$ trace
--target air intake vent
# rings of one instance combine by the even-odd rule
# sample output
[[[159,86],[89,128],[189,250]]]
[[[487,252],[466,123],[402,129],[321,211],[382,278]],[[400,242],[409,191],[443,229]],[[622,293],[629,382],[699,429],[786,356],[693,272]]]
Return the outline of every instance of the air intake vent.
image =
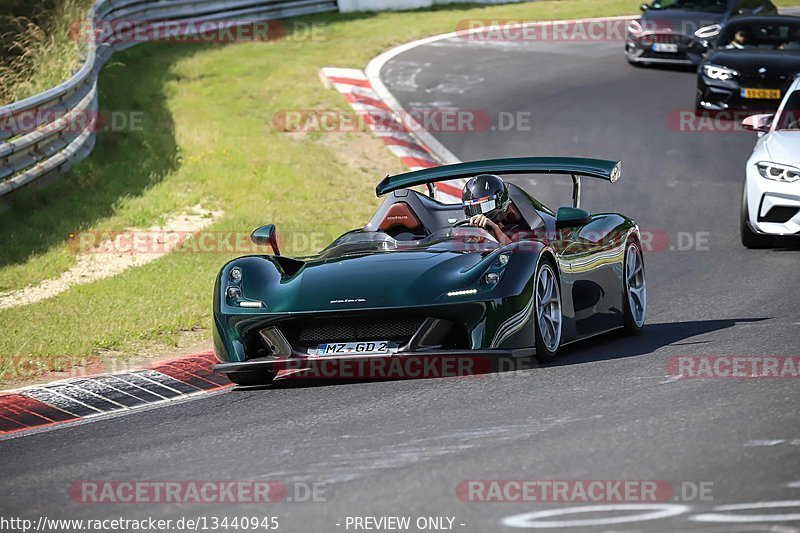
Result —
[[[300,323],[297,339],[303,345],[311,345],[324,342],[341,342],[379,340],[396,340],[405,341],[411,338],[422,323],[422,319],[401,319],[397,320],[371,321],[360,322],[356,321],[337,321],[315,320]]]
[[[764,217],[759,217],[759,221],[775,223],[785,223],[792,219],[800,210],[796,207],[782,206],[776,206],[771,208],[769,212]]]

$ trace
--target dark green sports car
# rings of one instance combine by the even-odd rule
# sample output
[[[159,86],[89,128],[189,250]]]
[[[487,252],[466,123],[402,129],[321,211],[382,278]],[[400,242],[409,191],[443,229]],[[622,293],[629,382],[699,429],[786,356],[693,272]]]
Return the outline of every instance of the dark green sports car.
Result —
[[[257,229],[251,237],[258,244],[270,244],[275,255],[243,256],[224,265],[214,287],[214,337],[219,364],[214,368],[239,384],[268,383],[280,371],[319,361],[410,358],[465,357],[499,358],[536,356],[538,360],[551,360],[565,344],[619,328],[639,334],[646,318],[646,293],[643,257],[638,226],[621,214],[592,214],[580,209],[580,179],[585,176],[615,182],[620,174],[619,162],[576,158],[516,158],[462,163],[387,177],[377,187],[377,195],[387,197],[375,215],[364,227],[342,235],[314,257],[291,258],[280,255],[273,224]],[[501,245],[489,231],[468,225],[461,204],[446,205],[433,199],[434,183],[484,174],[545,174],[571,176],[574,184],[574,205],[554,212],[513,184],[508,185],[511,202],[503,227],[514,228],[510,244]],[[429,196],[411,188],[427,185]]]

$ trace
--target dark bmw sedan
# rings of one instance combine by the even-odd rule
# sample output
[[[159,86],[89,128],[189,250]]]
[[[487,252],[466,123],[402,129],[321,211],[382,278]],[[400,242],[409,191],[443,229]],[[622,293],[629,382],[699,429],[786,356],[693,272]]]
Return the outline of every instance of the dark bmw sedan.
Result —
[[[732,17],[743,15],[764,15],[777,14],[777,7],[769,0],[656,0],[651,3],[641,4],[642,18],[629,22],[625,48],[625,54],[629,63],[636,65],[659,64],[688,65],[698,65],[707,51],[711,38],[717,35],[722,25]]]
[[[698,68],[698,83],[696,105],[698,111],[750,110],[754,111],[771,110],[777,107],[794,79],[800,72],[800,18],[785,16],[749,17],[738,18],[727,23],[715,39],[713,48]]]

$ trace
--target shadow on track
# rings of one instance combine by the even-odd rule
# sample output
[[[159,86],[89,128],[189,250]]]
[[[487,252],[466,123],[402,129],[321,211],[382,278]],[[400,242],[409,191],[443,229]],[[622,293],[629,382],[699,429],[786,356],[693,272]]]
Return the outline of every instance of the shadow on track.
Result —
[[[566,351],[560,358],[545,366],[558,366],[578,364],[645,355],[666,346],[673,345],[677,346],[705,344],[711,341],[700,341],[675,344],[692,337],[730,328],[740,323],[752,323],[767,320],[767,318],[745,318],[741,319],[727,319],[650,324],[646,325],[641,335],[633,337],[620,337],[618,332],[611,332],[599,337],[578,343]],[[588,342],[592,342],[592,347],[587,346]]]
[[[621,337],[619,330],[614,331],[564,348],[563,355],[555,361],[544,366],[549,367],[571,365],[645,355],[667,346],[691,346],[705,344],[712,341],[705,340],[690,342],[680,342],[695,336],[731,328],[740,323],[752,323],[767,320],[767,318],[744,318],[666,323],[647,325],[642,335],[634,337]],[[426,379],[464,379],[511,371],[537,369],[540,365],[532,359],[520,366],[520,359],[503,365],[498,358],[498,365],[490,371],[483,371],[474,375],[436,377],[402,378],[322,379],[318,377],[280,379],[266,385],[258,386],[237,386],[234,391],[249,391],[323,387],[327,386]]]

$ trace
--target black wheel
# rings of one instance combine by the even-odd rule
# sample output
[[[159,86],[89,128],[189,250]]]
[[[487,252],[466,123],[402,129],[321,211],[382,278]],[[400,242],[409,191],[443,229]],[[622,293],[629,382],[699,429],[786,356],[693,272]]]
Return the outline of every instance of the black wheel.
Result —
[[[274,378],[275,374],[271,372],[238,372],[226,375],[235,384],[241,386],[250,386],[265,385],[271,382]]]
[[[556,274],[555,267],[551,260],[543,258],[536,272],[533,297],[535,302],[534,313],[534,326],[536,353],[536,358],[541,362],[551,361],[557,357],[559,347],[561,343],[561,338],[563,318],[562,313],[562,304],[558,278]]]
[[[636,242],[629,242],[626,247],[623,278],[624,300],[624,307],[623,322],[625,332],[632,335],[640,334],[646,321],[647,303],[647,296],[644,264],[642,250]]]
[[[745,185],[742,195],[742,203],[740,219],[740,233],[741,243],[746,247],[752,249],[767,248],[771,243],[768,237],[755,233],[751,228],[749,224],[749,213],[747,197],[747,190]]]

